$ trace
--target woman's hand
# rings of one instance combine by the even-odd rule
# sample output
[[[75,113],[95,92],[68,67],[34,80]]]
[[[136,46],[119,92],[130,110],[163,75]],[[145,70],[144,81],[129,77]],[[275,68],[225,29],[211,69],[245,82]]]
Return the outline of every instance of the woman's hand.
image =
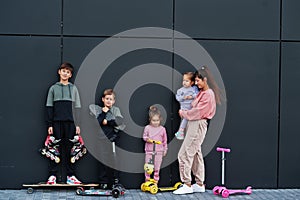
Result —
[[[179,110],[178,112],[180,117],[182,118],[182,110]]]

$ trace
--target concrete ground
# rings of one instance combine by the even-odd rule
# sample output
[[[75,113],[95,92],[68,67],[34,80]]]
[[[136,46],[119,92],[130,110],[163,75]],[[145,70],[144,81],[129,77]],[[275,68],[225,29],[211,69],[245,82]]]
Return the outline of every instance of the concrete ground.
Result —
[[[59,199],[76,200],[81,200],[112,199],[116,199],[112,197],[94,196],[81,196],[76,194],[76,188],[71,189],[35,189],[32,194],[27,194],[27,189],[15,190],[0,190],[0,200],[55,200]],[[129,189],[131,190],[126,190],[126,194],[117,199],[124,200],[183,200],[187,199],[216,200],[220,200],[225,199],[220,196],[217,196],[213,194],[212,190],[208,190],[204,193],[197,193],[186,195],[175,195],[171,192],[161,192],[154,195],[147,192],[142,192],[141,190],[133,189]],[[233,200],[237,199],[250,200],[271,200],[275,199],[282,200],[300,200],[300,189],[253,189],[252,194],[248,195],[233,195],[228,198]]]

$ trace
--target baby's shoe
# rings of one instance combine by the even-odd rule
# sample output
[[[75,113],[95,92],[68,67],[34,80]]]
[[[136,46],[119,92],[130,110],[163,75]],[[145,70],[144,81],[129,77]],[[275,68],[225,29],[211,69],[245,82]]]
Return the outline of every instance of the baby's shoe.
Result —
[[[179,131],[175,133],[176,138],[179,140],[183,140],[184,138],[184,132]]]

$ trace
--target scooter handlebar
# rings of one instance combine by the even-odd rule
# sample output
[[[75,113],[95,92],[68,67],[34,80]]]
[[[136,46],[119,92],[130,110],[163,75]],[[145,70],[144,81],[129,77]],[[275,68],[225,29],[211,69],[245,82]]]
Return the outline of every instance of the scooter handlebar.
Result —
[[[158,141],[149,139],[148,142],[156,144],[161,144],[163,142],[156,140]]]
[[[231,150],[228,148],[217,147],[217,149],[216,150],[220,152],[221,150],[221,152],[225,152],[229,153]]]

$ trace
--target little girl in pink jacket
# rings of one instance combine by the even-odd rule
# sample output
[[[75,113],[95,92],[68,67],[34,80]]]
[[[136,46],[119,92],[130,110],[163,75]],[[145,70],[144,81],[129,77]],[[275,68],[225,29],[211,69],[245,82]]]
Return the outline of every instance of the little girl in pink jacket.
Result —
[[[151,106],[149,110],[149,125],[147,125],[144,129],[143,138],[146,143],[145,144],[145,163],[150,163],[154,164],[154,176],[153,178],[157,184],[159,180],[159,174],[160,168],[162,161],[162,157],[166,155],[167,151],[167,137],[166,130],[162,125],[161,127],[161,122],[162,120],[160,112],[157,107],[153,106]],[[153,148],[154,142],[160,142],[160,144],[156,144],[155,148],[154,157],[154,163],[153,160]],[[150,180],[150,176],[151,175],[146,172],[145,173],[145,180],[148,181]]]

